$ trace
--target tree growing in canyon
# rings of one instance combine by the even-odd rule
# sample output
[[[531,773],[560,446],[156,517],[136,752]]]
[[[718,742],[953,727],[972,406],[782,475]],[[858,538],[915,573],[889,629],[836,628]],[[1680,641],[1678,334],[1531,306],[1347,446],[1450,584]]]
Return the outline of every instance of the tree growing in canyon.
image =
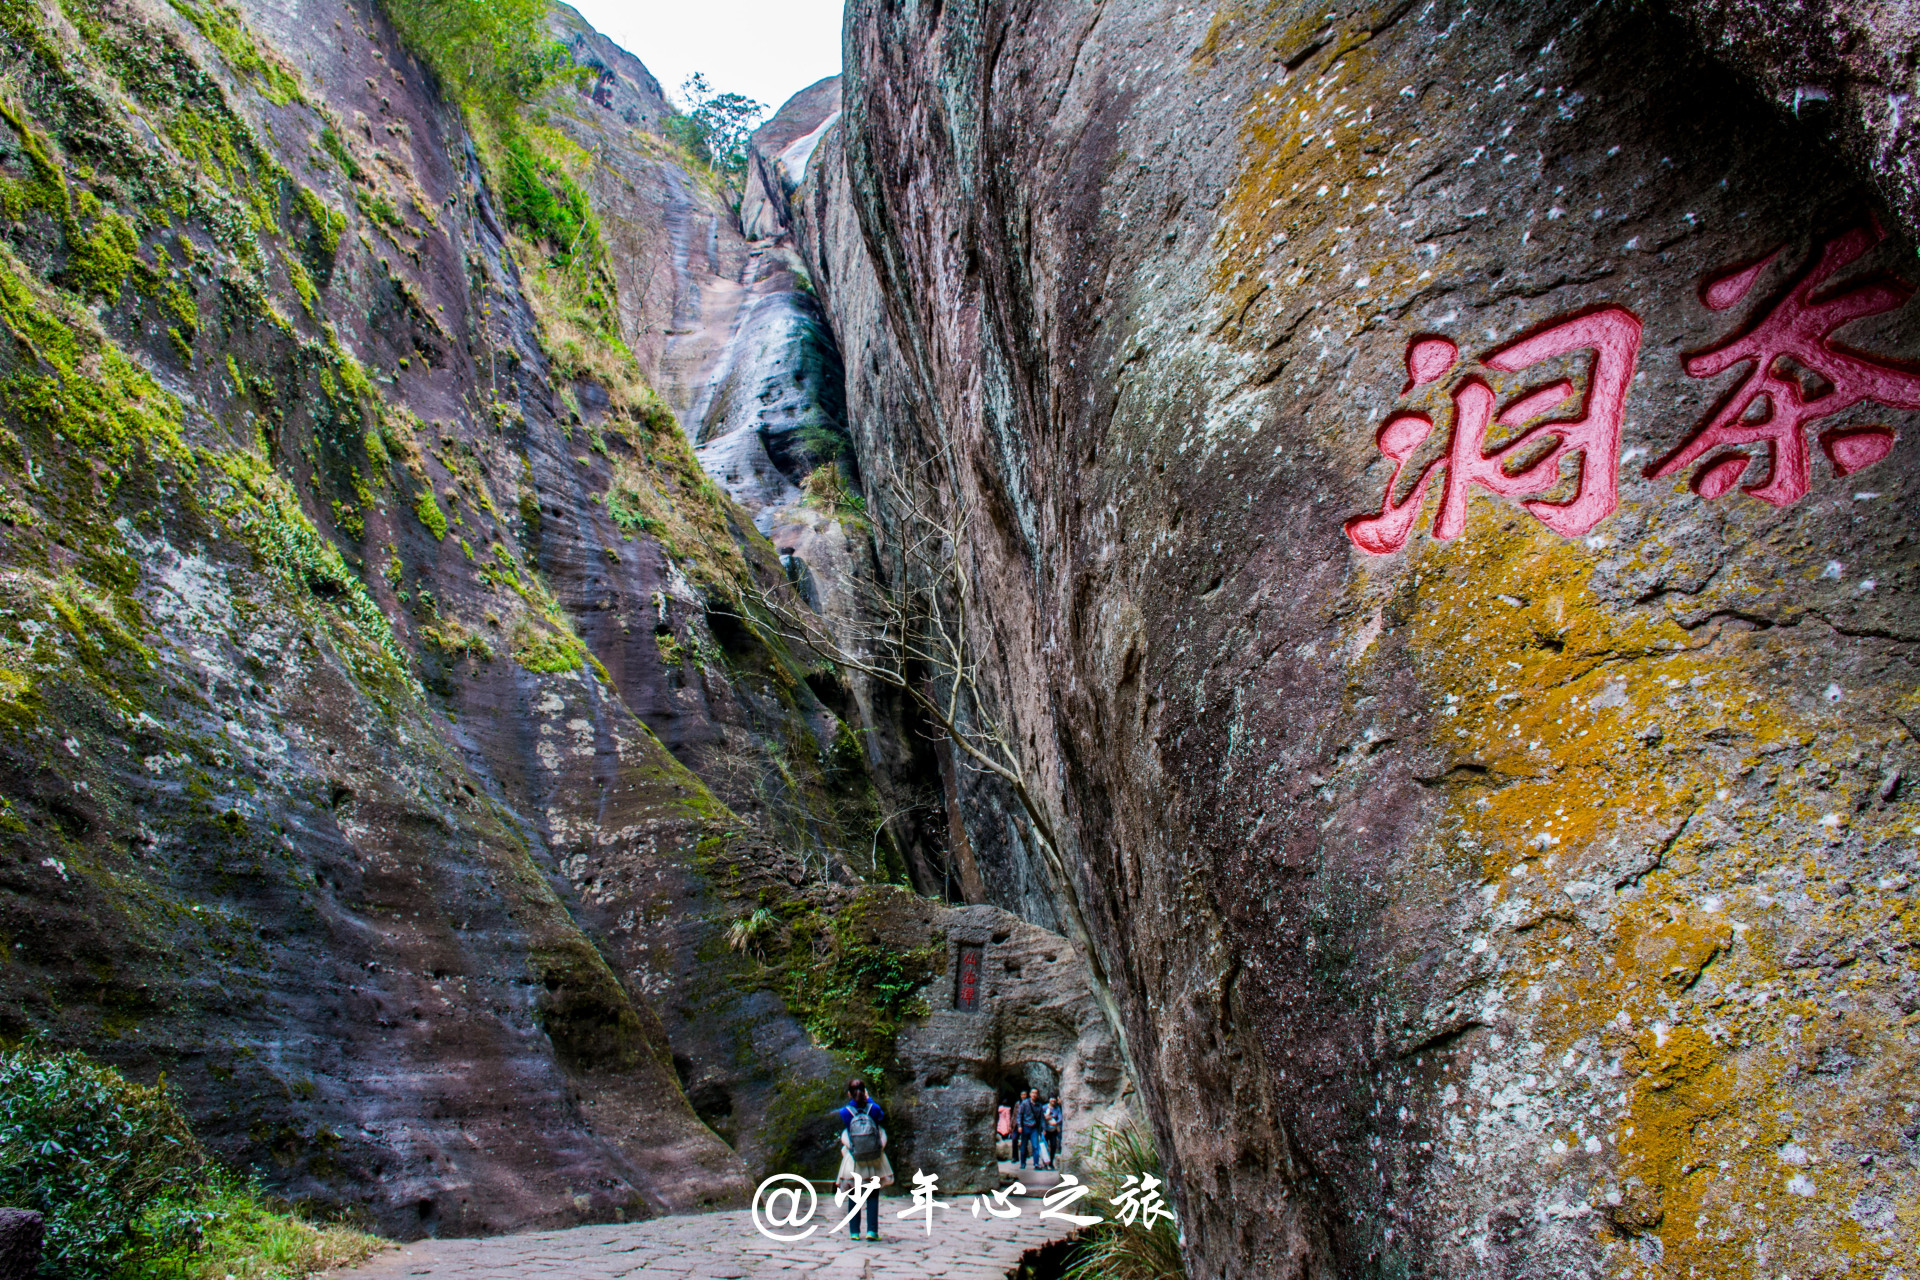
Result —
[[[669,136],[733,185],[738,186],[746,169],[752,133],[767,110],[766,106],[740,93],[716,93],[701,73],[695,73],[685,81],[680,92],[688,110],[668,120]]]

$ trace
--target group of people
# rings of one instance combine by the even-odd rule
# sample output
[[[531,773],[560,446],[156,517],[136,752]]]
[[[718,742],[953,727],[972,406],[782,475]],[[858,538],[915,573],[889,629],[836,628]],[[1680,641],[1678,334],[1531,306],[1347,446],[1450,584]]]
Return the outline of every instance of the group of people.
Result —
[[[841,1159],[836,1176],[836,1191],[842,1195],[855,1195],[861,1187],[875,1188],[892,1185],[895,1176],[885,1152],[888,1139],[883,1109],[870,1096],[864,1079],[856,1077],[846,1087],[847,1104],[835,1113],[840,1126]],[[1043,1103],[1040,1090],[1034,1087],[999,1105],[996,1129],[999,1138],[1013,1141],[1017,1158],[1021,1168],[1052,1169],[1061,1143],[1063,1111],[1057,1094]],[[865,1217],[865,1240],[879,1241],[878,1222],[879,1196],[873,1193],[850,1213],[848,1224],[853,1239],[861,1239],[861,1209]]]
[[[1014,1102],[999,1105],[996,1126],[997,1138],[1013,1141],[1015,1159],[1021,1168],[1052,1169],[1060,1147],[1063,1111],[1057,1094],[1042,1104],[1039,1088],[1033,1088],[1017,1095]]]

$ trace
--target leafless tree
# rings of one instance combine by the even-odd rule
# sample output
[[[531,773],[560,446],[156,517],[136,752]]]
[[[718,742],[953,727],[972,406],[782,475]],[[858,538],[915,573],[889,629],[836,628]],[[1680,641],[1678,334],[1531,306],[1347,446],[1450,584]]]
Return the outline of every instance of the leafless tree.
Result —
[[[788,586],[758,587],[742,621],[769,630],[789,644],[846,671],[903,692],[955,750],[960,763],[997,778],[1016,799],[1055,874],[1062,874],[1052,825],[1012,741],[993,712],[992,692],[984,686],[974,635],[975,598],[958,531],[968,518],[966,503],[952,493],[943,513],[902,484],[879,485],[897,539],[896,581],[863,580],[857,587],[858,607],[852,616],[830,618],[807,607]]]

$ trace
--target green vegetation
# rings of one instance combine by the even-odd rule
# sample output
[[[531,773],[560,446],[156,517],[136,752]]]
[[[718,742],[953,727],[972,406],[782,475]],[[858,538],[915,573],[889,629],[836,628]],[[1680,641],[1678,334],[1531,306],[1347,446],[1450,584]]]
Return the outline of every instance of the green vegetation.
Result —
[[[715,93],[700,72],[686,79],[681,92],[690,109],[666,120],[668,137],[698,162],[706,165],[736,188],[741,186],[749,155],[751,136],[768,107],[739,93]]]
[[[168,0],[172,7],[186,18],[213,44],[236,72],[252,80],[265,96],[277,104],[284,105],[302,99],[296,76],[279,61],[262,53],[247,31],[236,8],[216,0]]]
[[[636,531],[656,535],[666,532],[665,522],[645,509],[646,500],[641,493],[630,487],[615,485],[606,494],[605,501],[609,514],[617,527],[625,534],[630,535]]]
[[[463,657],[470,657],[482,662],[490,662],[494,656],[493,648],[485,638],[474,633],[454,618],[443,617],[420,628],[419,635],[425,643],[453,660]]]
[[[196,1242],[185,1242],[124,1280],[305,1280],[317,1272],[356,1265],[384,1246],[382,1240],[346,1225],[309,1220],[298,1211],[267,1196],[258,1184],[217,1170],[198,1194],[192,1211],[202,1223]]]
[[[1177,1226],[1172,1219],[1158,1216],[1150,1226],[1139,1216],[1130,1224],[1109,1216],[1108,1221],[1090,1229],[1088,1236],[1074,1248],[1064,1274],[1066,1280],[1185,1280]],[[1135,1121],[1116,1126],[1101,1125],[1094,1130],[1085,1157],[1095,1194],[1109,1203],[1126,1188],[1126,1179],[1163,1178],[1159,1155],[1151,1134]],[[1165,1197],[1164,1183],[1155,1191]]]
[[[582,188],[557,162],[535,152],[524,134],[512,133],[502,140],[501,202],[510,222],[548,250],[550,264],[565,271],[584,248],[590,257],[597,252],[600,242],[598,226]]]
[[[365,181],[365,172],[332,126],[326,126],[319,135],[319,143],[325,154],[332,158],[349,178],[356,182]]]
[[[801,487],[809,504],[836,515],[864,519],[866,512],[865,499],[849,482],[840,463],[836,461],[818,465],[804,477]]]
[[[817,908],[803,909],[787,922],[791,941],[779,975],[779,988],[789,1009],[806,1024],[817,1044],[845,1054],[852,1066],[876,1081],[897,1073],[897,1036],[903,1022],[927,1017],[931,1009],[918,992],[946,966],[945,939],[933,934],[916,946],[908,938],[914,931],[898,918],[910,893],[890,886],[865,888],[855,900],[830,914]]]
[[[566,49],[547,34],[545,0],[382,0],[387,13],[411,49],[434,71],[448,97],[471,109],[481,110],[503,121],[537,96],[547,84],[568,74],[572,65]]]
[[[448,518],[438,502],[431,488],[423,486],[415,497],[414,511],[423,526],[438,540],[444,540],[449,531]]]
[[[780,927],[778,917],[770,908],[760,907],[732,922],[727,929],[727,946],[737,952],[751,952],[757,955],[761,953],[766,938],[777,933]]]
[[[530,671],[552,674],[577,670],[588,657],[586,647],[559,615],[548,615],[545,626],[525,622],[515,629],[512,641],[512,653],[515,660]]]
[[[318,1268],[356,1263],[379,1246],[377,1239],[343,1227],[314,1225],[269,1200],[257,1185],[217,1166],[204,1153],[165,1082],[143,1086],[74,1052],[48,1052],[30,1046],[0,1051],[0,1203],[35,1209],[46,1216],[46,1269],[66,1280],[200,1280],[228,1276],[260,1280],[295,1280]]]
[[[81,1277],[110,1276],[126,1261],[157,1243],[171,1248],[173,1239],[144,1240],[143,1220],[154,1205],[189,1199],[206,1160],[164,1086],[140,1086],[75,1054],[46,1054],[23,1048],[0,1054],[0,1201],[41,1211],[46,1217],[46,1257],[55,1271]]]

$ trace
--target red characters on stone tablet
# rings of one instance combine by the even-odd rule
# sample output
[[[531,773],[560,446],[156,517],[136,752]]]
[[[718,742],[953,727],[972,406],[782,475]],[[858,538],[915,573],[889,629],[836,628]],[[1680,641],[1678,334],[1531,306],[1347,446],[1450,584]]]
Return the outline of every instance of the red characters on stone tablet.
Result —
[[[1893,310],[1913,295],[1911,286],[1887,276],[1869,276],[1822,291],[1832,277],[1885,238],[1878,225],[1856,227],[1828,242],[1782,297],[1735,338],[1685,359],[1685,370],[1695,378],[1709,378],[1745,363],[1743,379],[1691,436],[1647,472],[1654,477],[1670,475],[1707,458],[1692,475],[1691,488],[1706,498],[1717,498],[1732,489],[1745,475],[1753,458],[1733,446],[1765,444],[1769,465],[1764,480],[1745,487],[1745,493],[1781,508],[1805,496],[1810,486],[1810,452],[1804,429],[1867,400],[1898,409],[1920,409],[1920,373],[1835,344],[1833,333],[1848,322]],[[1829,429],[1818,438],[1837,474],[1844,476],[1885,457],[1895,441],[1891,428],[1870,425]],[[1702,290],[1702,301],[1713,310],[1729,308],[1746,296],[1779,249],[1765,259],[1717,277]]]
[[[1495,411],[1498,399],[1486,379],[1469,373],[1451,390],[1451,432],[1446,451],[1428,463],[1400,502],[1394,500],[1412,455],[1433,431],[1432,417],[1418,411],[1395,412],[1380,428],[1376,445],[1396,463],[1377,515],[1354,517],[1344,527],[1357,548],[1382,556],[1402,548],[1418,520],[1427,487],[1436,475],[1444,473],[1442,499],[1431,530],[1436,539],[1451,540],[1464,531],[1469,490],[1475,485],[1509,498],[1543,494],[1560,483],[1563,461],[1577,457],[1579,480],[1566,501],[1527,500],[1522,507],[1563,537],[1584,535],[1618,507],[1617,474],[1626,398],[1642,339],[1640,320],[1622,307],[1606,307],[1563,318],[1484,357],[1481,368],[1513,374],[1575,352],[1590,352],[1583,391],[1559,377],[1514,395]],[[1458,348],[1447,339],[1428,336],[1410,342],[1406,357],[1409,379],[1402,394],[1445,377],[1458,366]],[[1486,437],[1493,423],[1520,433],[1489,454]]]

